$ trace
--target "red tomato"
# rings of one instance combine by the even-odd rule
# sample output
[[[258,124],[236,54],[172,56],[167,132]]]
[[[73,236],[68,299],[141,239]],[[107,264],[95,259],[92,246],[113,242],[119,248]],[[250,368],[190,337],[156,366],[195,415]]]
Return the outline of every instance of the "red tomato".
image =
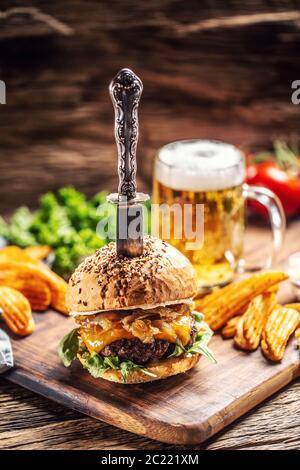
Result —
[[[246,179],[247,183],[251,185],[263,186],[273,191],[280,199],[287,216],[291,216],[300,213],[300,177],[292,175],[292,174],[280,168],[276,161],[267,161],[262,163],[256,164],[251,163],[247,168]],[[253,207],[261,214],[265,215],[266,211],[260,203],[251,203],[251,207]]]

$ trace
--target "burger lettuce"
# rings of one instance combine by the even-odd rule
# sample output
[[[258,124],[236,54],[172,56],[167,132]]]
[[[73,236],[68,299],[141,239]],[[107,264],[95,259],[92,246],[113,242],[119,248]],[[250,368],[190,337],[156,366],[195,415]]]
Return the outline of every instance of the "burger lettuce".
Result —
[[[82,355],[82,361],[83,365],[89,372],[93,377],[98,378],[102,376],[105,371],[109,369],[120,370],[122,377],[125,383],[131,371],[139,370],[147,375],[155,377],[155,374],[153,374],[143,367],[129,360],[122,360],[118,357],[114,356],[106,357],[101,356],[96,353],[91,354],[86,350]]]
[[[69,367],[74,359],[75,359],[80,348],[79,341],[79,328],[75,328],[62,338],[59,344],[58,349],[58,354],[65,367]]]

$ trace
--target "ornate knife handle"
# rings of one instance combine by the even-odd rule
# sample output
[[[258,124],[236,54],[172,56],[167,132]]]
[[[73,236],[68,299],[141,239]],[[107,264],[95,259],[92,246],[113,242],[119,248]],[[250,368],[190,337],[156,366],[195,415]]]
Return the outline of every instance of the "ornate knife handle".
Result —
[[[120,199],[124,198],[130,200],[135,199],[137,190],[136,179],[136,150],[138,138],[138,107],[143,88],[141,80],[129,69],[122,69],[111,82],[109,89],[115,112],[115,137],[118,150],[118,164],[119,184],[118,191]]]

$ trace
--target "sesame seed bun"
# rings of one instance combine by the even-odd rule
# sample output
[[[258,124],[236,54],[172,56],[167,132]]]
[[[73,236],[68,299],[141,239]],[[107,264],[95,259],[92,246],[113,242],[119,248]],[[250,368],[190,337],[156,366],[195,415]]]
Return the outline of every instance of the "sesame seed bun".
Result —
[[[109,369],[104,372],[101,378],[110,381],[124,384],[134,384],[154,381],[166,378],[170,376],[179,374],[187,371],[196,365],[200,358],[200,354],[190,354],[188,355],[160,360],[154,364],[145,366],[145,367],[149,373],[153,374],[153,376],[146,374],[140,370],[134,370],[130,372],[126,381],[124,381],[120,370]],[[83,363],[80,353],[77,358]]]
[[[72,312],[85,315],[103,310],[114,310],[130,308],[143,308],[177,302],[182,302],[193,297],[197,292],[196,274],[189,260],[175,248],[163,241],[150,236],[144,238],[144,252],[142,256],[134,258],[128,258],[116,255],[115,243],[111,243],[97,251],[94,255],[87,258],[79,266],[70,279],[66,299],[68,309]]]

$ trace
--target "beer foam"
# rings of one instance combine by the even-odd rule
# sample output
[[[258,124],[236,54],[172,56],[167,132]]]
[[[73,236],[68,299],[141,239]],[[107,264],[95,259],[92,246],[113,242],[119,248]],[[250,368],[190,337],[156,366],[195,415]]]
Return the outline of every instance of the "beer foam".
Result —
[[[157,180],[166,186],[175,190],[184,191],[199,191],[220,190],[240,185],[244,181],[245,175],[245,163],[243,155],[237,148],[232,145],[217,141],[203,140],[198,140],[194,139],[174,142],[166,145],[160,150],[155,167],[155,173]]]

